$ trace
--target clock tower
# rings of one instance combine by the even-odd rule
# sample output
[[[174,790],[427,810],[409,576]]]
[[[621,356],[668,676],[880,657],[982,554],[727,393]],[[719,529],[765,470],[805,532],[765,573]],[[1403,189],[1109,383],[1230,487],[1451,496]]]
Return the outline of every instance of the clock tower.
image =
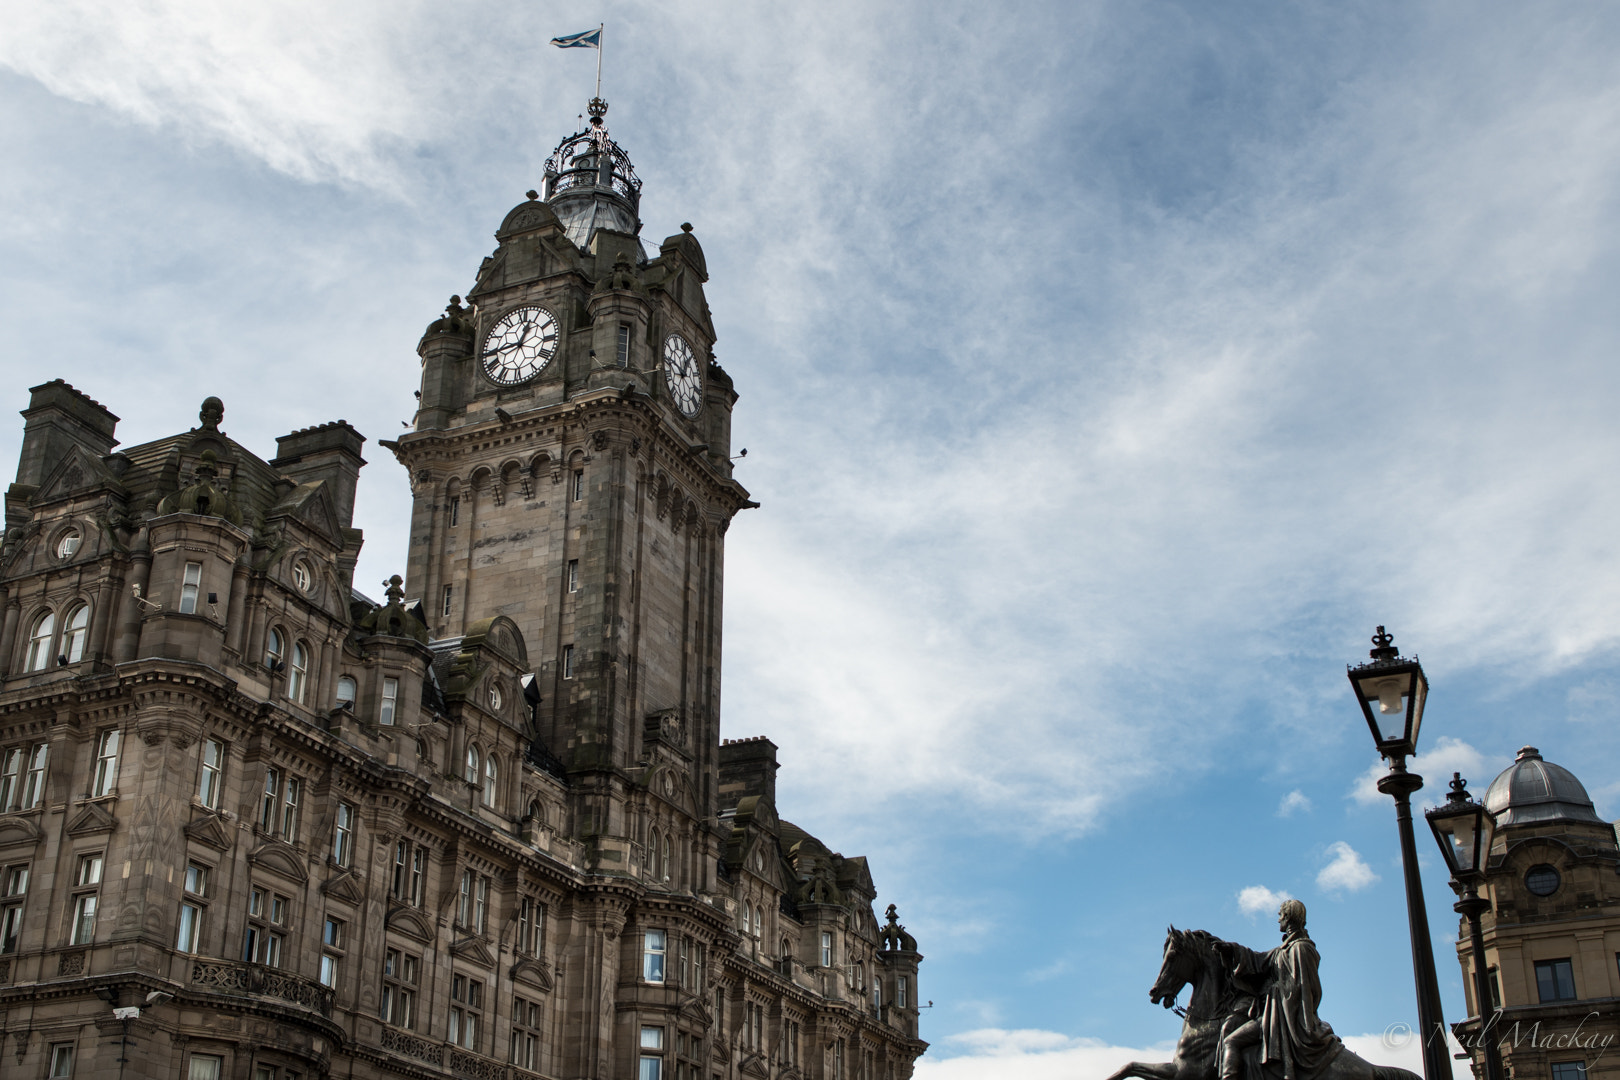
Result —
[[[639,238],[641,181],[604,124],[607,103],[592,99],[589,127],[562,140],[548,162],[543,185],[504,217],[464,304],[456,297],[420,340],[421,390],[414,430],[389,446],[409,471],[414,499],[406,589],[420,601],[432,637],[455,639],[491,617],[507,616],[521,629],[535,680],[537,736],[572,775],[597,773],[600,800],[577,808],[580,835],[622,834],[613,776],[665,765],[683,778],[700,817],[715,814],[725,531],[734,513],[753,504],[732,476],[729,417],[737,395],[713,355],[715,333],[703,289],[707,274],[703,250],[688,224],[653,250]]]

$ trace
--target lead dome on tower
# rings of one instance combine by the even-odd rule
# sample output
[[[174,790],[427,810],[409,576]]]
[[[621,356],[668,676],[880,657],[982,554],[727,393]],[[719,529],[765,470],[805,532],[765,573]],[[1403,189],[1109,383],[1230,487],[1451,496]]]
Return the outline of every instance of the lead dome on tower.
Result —
[[[1484,805],[1496,815],[1498,827],[1564,821],[1602,823],[1584,786],[1569,770],[1543,759],[1535,746],[1525,746],[1518,752],[1514,764],[1497,776],[1490,785],[1484,797]]]
[[[588,247],[595,232],[604,229],[634,236],[640,234],[639,200],[642,183],[636,174],[628,156],[609,136],[603,119],[609,106],[601,98],[593,98],[589,103],[590,123],[586,130],[567,137],[555,149],[546,166],[544,196],[572,242],[581,248]]]

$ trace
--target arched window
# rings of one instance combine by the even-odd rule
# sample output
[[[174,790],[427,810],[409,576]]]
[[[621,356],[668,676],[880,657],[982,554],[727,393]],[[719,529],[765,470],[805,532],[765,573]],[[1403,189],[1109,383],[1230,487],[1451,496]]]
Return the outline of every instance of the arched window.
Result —
[[[486,757],[484,764],[484,781],[482,795],[482,802],[485,807],[494,808],[496,803],[499,775],[498,760],[493,752]]]
[[[279,630],[273,627],[267,631],[265,651],[265,665],[273,671],[278,669],[282,662],[284,655],[284,640]]]
[[[753,915],[753,927],[752,931],[753,935],[756,939],[762,936],[763,916],[763,908],[759,905],[755,905]]]
[[[288,698],[299,705],[305,702],[309,661],[308,647],[303,641],[295,642],[292,648],[291,667],[287,687]]]
[[[750,931],[751,905],[745,901],[740,907],[740,931],[743,935],[747,935]]]
[[[663,839],[661,863],[661,880],[667,882],[671,880],[672,874],[672,848],[670,836],[666,834]]]
[[[65,620],[61,654],[65,656],[70,664],[80,662],[83,658],[88,635],[89,609],[88,604],[80,603],[71,609]]]
[[[536,824],[544,824],[544,819],[541,804],[536,800],[530,803],[528,807],[528,818]]]
[[[355,679],[344,674],[338,678],[336,693],[336,704],[338,708],[348,707],[352,708],[356,698],[357,686]]]
[[[477,744],[471,744],[467,747],[464,771],[464,781],[470,785],[477,785],[479,781],[481,757]]]
[[[30,635],[25,671],[43,671],[49,666],[51,658],[51,646],[55,624],[54,613],[48,611],[37,617]]]
[[[662,880],[658,864],[658,859],[660,850],[660,831],[655,828],[651,831],[646,854],[646,866],[649,876],[654,880]]]

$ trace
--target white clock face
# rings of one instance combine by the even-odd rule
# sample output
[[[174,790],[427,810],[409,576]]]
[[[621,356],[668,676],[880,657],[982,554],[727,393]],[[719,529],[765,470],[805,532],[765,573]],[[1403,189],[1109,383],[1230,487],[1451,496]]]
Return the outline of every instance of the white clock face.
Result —
[[[539,374],[550,362],[556,351],[558,339],[558,323],[554,315],[544,307],[532,305],[514,309],[503,316],[486,335],[480,358],[486,375],[495,383],[506,386],[522,383]]]
[[[664,346],[665,375],[673,400],[682,413],[689,418],[696,416],[701,406],[702,396],[702,385],[697,359],[690,345],[680,335],[669,335]]]

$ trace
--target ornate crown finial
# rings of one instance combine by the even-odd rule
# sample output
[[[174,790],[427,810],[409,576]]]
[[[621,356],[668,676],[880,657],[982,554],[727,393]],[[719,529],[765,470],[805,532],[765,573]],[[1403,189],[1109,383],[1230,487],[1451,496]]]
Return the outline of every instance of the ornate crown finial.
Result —
[[[404,591],[402,587],[403,579],[396,573],[385,582],[386,588],[385,595],[390,603],[396,603],[404,599]]]
[[[1460,772],[1454,772],[1452,780],[1449,785],[1450,791],[1447,797],[1449,802],[1456,803],[1462,803],[1471,801],[1471,796],[1466,787],[1466,781],[1460,777]]]
[[[600,126],[609,107],[607,102],[599,97],[593,97],[588,103],[587,110],[591,118],[592,126]]]
[[[1393,660],[1398,656],[1398,652],[1393,646],[1393,635],[1386,633],[1384,625],[1379,625],[1371,640],[1375,647],[1368,653],[1374,661],[1382,661]]]

